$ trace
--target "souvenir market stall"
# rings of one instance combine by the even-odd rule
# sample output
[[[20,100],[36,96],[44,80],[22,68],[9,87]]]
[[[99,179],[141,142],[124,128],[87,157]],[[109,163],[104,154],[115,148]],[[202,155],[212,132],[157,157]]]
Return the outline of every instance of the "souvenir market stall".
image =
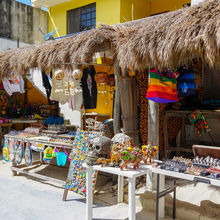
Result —
[[[100,28],[81,33],[65,39],[60,39],[40,45],[16,51],[19,64],[15,64],[14,70],[26,70],[37,66],[42,70],[51,67],[53,63],[63,64],[62,69],[68,73],[70,66],[65,64],[80,65],[85,64],[85,75],[86,93],[90,96],[97,95],[93,78],[87,71],[94,72],[93,61],[93,55],[99,50],[114,50],[114,67],[116,92],[115,96],[114,121],[114,129],[118,134],[123,127],[123,132],[132,138],[133,143],[122,138],[122,142],[116,141],[111,147],[111,152],[99,158],[100,145],[94,140],[88,141],[84,150],[84,141],[78,141],[79,135],[75,139],[77,147],[73,144],[70,171],[64,195],[65,200],[68,188],[85,193],[85,177],[87,181],[87,219],[92,219],[92,191],[94,187],[96,176],[93,171],[102,171],[118,175],[120,188],[123,184],[122,176],[129,177],[129,191],[130,219],[135,220],[134,184],[136,176],[147,175],[147,181],[152,189],[152,181],[151,176],[152,172],[158,174],[157,185],[157,212],[160,207],[159,217],[164,217],[164,195],[170,192],[175,192],[175,187],[164,192],[165,182],[165,175],[195,181],[203,181],[214,186],[219,186],[219,158],[211,153],[204,155],[195,153],[194,158],[175,157],[171,160],[157,161],[153,168],[151,158],[158,156],[158,151],[162,152],[159,146],[160,138],[159,131],[160,123],[159,106],[167,107],[167,103],[178,102],[180,94],[191,93],[195,90],[191,72],[189,71],[195,59],[203,65],[213,66],[219,64],[220,55],[219,40],[219,0],[209,0],[203,4],[156,16],[129,23],[112,26],[103,25]],[[140,114],[147,112],[148,118],[140,122],[140,129],[147,131],[144,145],[140,148],[138,125],[138,102],[137,82],[134,75],[145,74],[147,68],[147,90],[144,94],[144,99],[140,103],[147,102],[146,108],[140,107]],[[210,132],[209,124],[201,111],[191,110],[188,118],[198,133],[206,133],[211,141],[215,140]],[[13,52],[8,52],[0,56],[3,73],[7,75],[13,65],[8,57],[13,55]],[[59,72],[53,76],[59,85],[67,74]],[[71,96],[76,94],[76,91],[71,94],[69,85],[67,91],[70,105],[78,104],[72,101]],[[21,53],[23,58],[27,58],[32,54],[30,62],[26,64],[23,60],[19,60]],[[81,174],[83,161],[87,170],[87,176],[84,170]],[[187,74],[181,69],[187,68]],[[178,109],[178,104],[171,106]],[[168,132],[168,135],[177,132],[172,132]],[[176,67],[182,71],[176,71]],[[65,93],[61,87],[60,91]],[[71,74],[71,78],[76,77]],[[74,79],[69,79],[70,83]],[[179,124],[174,120],[174,124]],[[134,72],[133,76],[130,72]]]

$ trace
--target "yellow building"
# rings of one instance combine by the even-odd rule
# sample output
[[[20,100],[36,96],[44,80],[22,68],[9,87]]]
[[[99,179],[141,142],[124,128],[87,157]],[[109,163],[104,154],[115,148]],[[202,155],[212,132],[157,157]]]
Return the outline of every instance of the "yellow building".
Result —
[[[189,4],[192,0],[32,0],[33,6],[38,7],[47,7],[49,16],[48,22],[49,32],[57,29],[55,37],[59,37],[89,29],[97,27],[101,23],[108,24],[110,25],[125,22],[159,14],[179,9]],[[113,102],[113,88],[106,86],[98,85],[98,92],[97,109],[87,110],[87,112],[95,112],[105,114],[112,116]],[[109,68],[105,67],[95,66],[96,71],[108,71]]]
[[[63,36],[68,34],[68,24],[71,19],[71,10],[74,15],[74,9],[82,9],[80,10],[75,10],[75,13],[79,13],[75,17],[79,16],[80,17],[80,13],[84,13],[83,7],[88,6],[96,6],[91,16],[94,16],[96,26],[100,23],[109,24],[109,25],[138,19],[162,13],[179,9],[183,7],[184,5],[189,4],[192,0],[32,0],[32,2],[35,7],[39,7],[43,6],[48,8],[49,16],[49,32],[57,28],[57,32],[55,37],[59,36]],[[82,17],[78,18],[80,22],[83,22]],[[89,8],[85,8],[85,10],[89,10]],[[90,15],[86,14],[89,18]]]

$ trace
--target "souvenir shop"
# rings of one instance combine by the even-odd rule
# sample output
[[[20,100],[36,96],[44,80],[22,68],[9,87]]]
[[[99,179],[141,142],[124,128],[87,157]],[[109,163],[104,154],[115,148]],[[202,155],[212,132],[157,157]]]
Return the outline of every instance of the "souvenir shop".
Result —
[[[69,169],[63,197],[65,201],[69,189],[86,196],[86,219],[92,220],[92,212],[93,194],[98,172],[110,173],[118,176],[118,202],[123,202],[124,177],[128,178],[128,191],[129,219],[136,220],[135,197],[136,178],[147,174],[147,183],[152,191],[152,173],[156,174],[157,178],[156,201],[156,220],[165,215],[165,201],[164,196],[173,191],[173,217],[176,218],[176,179],[188,180],[194,182],[202,182],[216,187],[220,187],[220,153],[218,133],[220,124],[219,119],[220,114],[219,95],[220,81],[218,76],[219,70],[219,54],[214,50],[210,52],[211,48],[217,48],[214,34],[207,42],[203,38],[207,33],[196,38],[192,33],[213,28],[217,23],[219,14],[215,14],[211,9],[219,7],[219,3],[213,0],[201,7],[200,5],[165,14],[160,16],[141,20],[141,25],[136,21],[132,27],[125,23],[118,27],[104,26],[69,38],[46,43],[39,47],[39,51],[31,48],[17,52],[17,56],[21,53],[23,57],[28,57],[32,53],[32,59],[27,66],[21,61],[17,68],[37,67],[33,57],[45,60],[52,59],[38,66],[42,69],[51,68],[52,72],[52,87],[49,98],[52,103],[55,99],[61,103],[69,103],[71,109],[82,109],[82,102],[84,106],[83,112],[84,132],[81,128],[67,133],[63,126],[49,126],[46,132],[37,133],[36,129],[30,128],[20,133],[15,132],[5,136],[5,140],[3,153],[5,160],[12,161],[12,170],[16,173],[23,172],[19,165],[24,157],[27,166],[32,164],[32,151],[39,151],[40,163],[50,163],[55,158],[58,166],[65,166],[68,162]],[[114,48],[115,56],[114,63],[98,63],[93,60],[95,53],[103,49],[108,50],[112,49],[109,43],[110,39]],[[99,123],[98,117],[105,117],[114,118],[114,136],[110,128],[105,129],[104,123]],[[194,19],[204,13],[209,14],[200,22],[191,27],[195,29],[190,31],[188,27]],[[165,189],[165,179],[166,175],[174,179],[172,187]],[[54,47],[53,56],[48,56],[48,50]],[[114,107],[108,108],[108,104],[113,106],[113,92],[115,88]],[[186,41],[184,33],[188,33],[190,40]],[[181,30],[177,28],[180,23],[185,23]],[[203,39],[208,45],[205,51],[204,42],[200,44]],[[59,47],[63,49],[61,57]],[[41,178],[38,174],[29,174]],[[163,33],[158,36],[158,29]],[[69,52],[70,41],[72,48]],[[205,21],[209,17],[214,19]],[[194,44],[195,40],[197,44],[196,49]],[[92,120],[90,116],[96,116]],[[163,26],[168,28],[162,30]],[[170,49],[175,48],[175,52]]]

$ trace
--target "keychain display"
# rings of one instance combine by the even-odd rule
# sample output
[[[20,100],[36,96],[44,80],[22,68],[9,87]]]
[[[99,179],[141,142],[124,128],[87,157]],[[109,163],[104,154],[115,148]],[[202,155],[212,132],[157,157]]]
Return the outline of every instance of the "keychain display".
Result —
[[[88,147],[90,146],[91,142],[92,139],[99,136],[103,135],[101,134],[103,133],[99,132],[77,131],[76,138],[75,138],[72,151],[69,157],[71,159],[67,180],[66,185],[66,189],[71,190],[75,192],[85,196],[86,194],[86,172],[85,167],[84,169],[82,165],[85,161],[86,155],[87,155],[89,151]],[[95,187],[96,180],[97,176],[97,172],[95,171],[94,171],[92,177],[93,175],[93,187]]]
[[[3,159],[8,162],[9,160],[9,148],[8,139],[5,139],[3,149]]]
[[[29,143],[26,143],[25,154],[24,152],[25,162],[27,166],[33,165],[32,164],[32,151]]]
[[[15,161],[17,165],[21,164],[24,154],[24,145],[23,141],[20,141],[20,142],[16,151],[15,160]]]

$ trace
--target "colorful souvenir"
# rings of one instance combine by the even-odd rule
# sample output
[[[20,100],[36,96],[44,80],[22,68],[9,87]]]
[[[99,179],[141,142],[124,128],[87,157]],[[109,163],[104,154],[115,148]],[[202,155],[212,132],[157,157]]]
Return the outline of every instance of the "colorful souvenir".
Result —
[[[44,151],[44,157],[43,158],[44,162],[48,163],[52,160],[53,156],[53,148],[51,147],[47,147]]]
[[[102,135],[102,133],[98,132],[77,131],[75,141],[74,139],[73,147],[72,151],[69,157],[71,160],[66,184],[66,188],[82,195],[86,195],[86,172],[85,168],[83,168],[82,164],[84,163],[89,152],[91,152],[92,152],[93,148],[91,144],[91,140],[97,137]],[[97,176],[97,172],[93,172],[93,186],[95,186]],[[94,144],[94,148],[96,148],[95,146]],[[90,151],[89,151],[89,147],[90,147]]]
[[[62,165],[63,166],[67,165],[66,164],[67,158],[67,154],[64,153],[66,152],[57,152],[56,155],[57,161],[57,165],[60,166]]]
[[[9,160],[9,152],[8,141],[9,140],[5,139],[3,149],[3,159],[8,162]]]
[[[213,138],[210,133],[211,129],[210,129],[206,120],[205,119],[205,118],[199,110],[195,110],[197,111],[192,112],[188,117],[194,127],[196,132],[201,136],[202,134],[207,133],[209,134],[211,141],[212,139],[213,144],[215,144],[215,142]]]
[[[142,153],[143,155],[142,160],[146,163],[144,164],[148,164],[148,159],[150,164],[151,164],[154,162],[154,158],[156,155],[158,151],[158,147],[156,146],[152,146],[150,142],[149,141],[148,145],[143,145],[142,148]]]
[[[201,135],[205,133],[210,132],[211,129],[210,129],[206,120],[205,119],[205,118],[199,110],[197,110],[193,112],[188,116],[190,117],[188,117],[195,129],[195,131],[199,134],[197,135]]]
[[[121,163],[120,167],[122,171],[123,169],[128,167],[128,164],[133,164],[134,169],[138,168],[139,166],[139,164],[142,158],[142,151],[138,148],[134,147],[136,148],[129,147],[128,149],[123,151],[122,154],[122,165]]]
[[[120,166],[121,160],[121,153],[123,149],[123,146],[119,144],[113,144],[111,153],[110,154],[111,159],[110,159],[112,167],[113,166]]]
[[[29,143],[26,143],[26,147],[24,155],[25,157],[25,162],[27,166],[33,165],[32,164],[32,151]]]
[[[24,145],[23,141],[20,141],[19,145],[17,149],[15,157],[15,161],[17,164],[18,165],[21,163],[24,155]]]

